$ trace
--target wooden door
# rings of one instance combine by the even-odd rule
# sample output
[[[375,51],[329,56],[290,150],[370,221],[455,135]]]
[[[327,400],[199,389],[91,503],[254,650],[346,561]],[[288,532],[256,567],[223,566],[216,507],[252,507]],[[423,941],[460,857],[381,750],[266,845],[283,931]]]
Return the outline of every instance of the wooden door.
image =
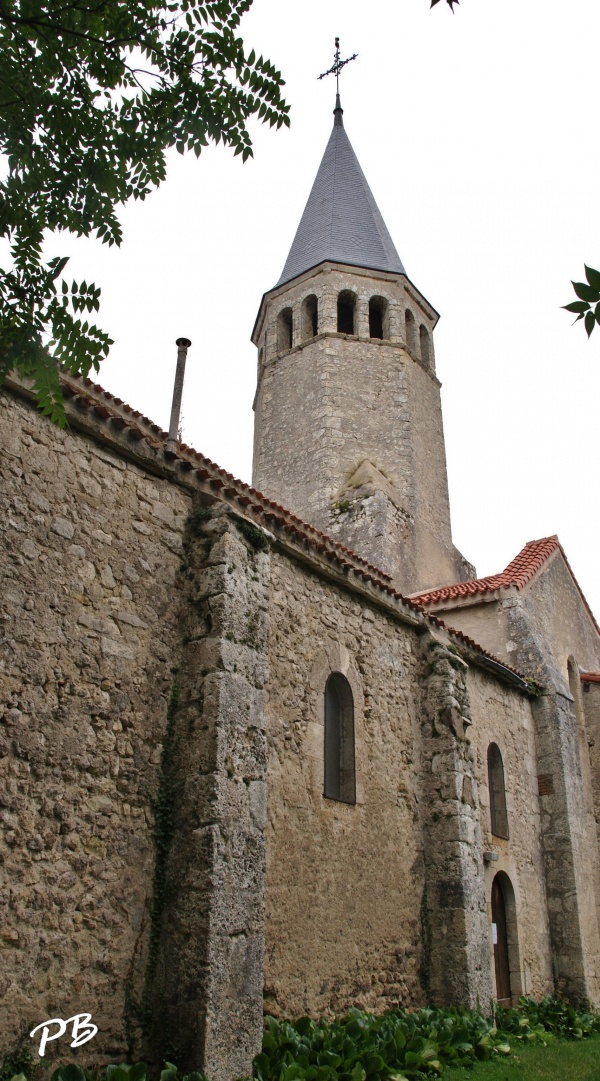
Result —
[[[494,879],[492,886],[492,911],[496,992],[497,1001],[504,1006],[510,1006],[512,1000],[511,991],[507,928],[505,901],[498,874]]]

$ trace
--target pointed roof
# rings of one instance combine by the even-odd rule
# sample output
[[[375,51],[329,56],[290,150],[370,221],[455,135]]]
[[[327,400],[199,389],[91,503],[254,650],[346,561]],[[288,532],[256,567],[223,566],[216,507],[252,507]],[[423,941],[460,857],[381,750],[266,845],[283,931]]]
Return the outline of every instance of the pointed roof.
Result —
[[[343,126],[342,111],[338,95],[334,112],[334,126],[285,265],[277,286],[285,283],[324,261],[330,261],[402,274],[406,273]]]

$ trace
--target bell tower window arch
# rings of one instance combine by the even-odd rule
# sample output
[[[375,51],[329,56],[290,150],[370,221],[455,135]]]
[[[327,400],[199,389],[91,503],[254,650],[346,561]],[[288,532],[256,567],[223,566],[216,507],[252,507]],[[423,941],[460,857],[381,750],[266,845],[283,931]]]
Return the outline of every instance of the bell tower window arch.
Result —
[[[356,321],[356,298],[355,294],[348,290],[344,290],[338,295],[337,304],[337,332],[353,335],[356,333],[355,327]]]
[[[292,348],[293,336],[293,312],[291,307],[285,307],[279,314],[277,318],[277,348],[278,352],[283,352]]]
[[[372,296],[369,301],[369,337],[373,339],[385,339],[389,337],[389,331],[388,324],[389,320],[388,311],[388,302],[384,297],[378,296]]]
[[[306,340],[318,334],[318,299],[316,295],[312,294],[303,300],[302,309],[302,339]]]

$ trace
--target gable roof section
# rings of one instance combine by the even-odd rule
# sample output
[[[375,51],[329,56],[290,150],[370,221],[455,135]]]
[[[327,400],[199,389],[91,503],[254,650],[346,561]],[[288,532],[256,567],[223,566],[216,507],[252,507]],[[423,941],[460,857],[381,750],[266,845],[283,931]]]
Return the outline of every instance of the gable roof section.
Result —
[[[338,103],[334,112],[334,126],[281,276],[276,286],[282,285],[322,262],[329,261],[402,274],[406,273],[343,126],[342,110]]]
[[[426,608],[431,606],[472,597],[476,603],[485,596],[503,589],[515,588],[521,590],[530,583],[535,576],[556,552],[560,553],[596,630],[600,635],[600,628],[574,575],[558,537],[554,536],[528,542],[507,567],[499,574],[442,587],[419,594],[411,594],[411,599]]]

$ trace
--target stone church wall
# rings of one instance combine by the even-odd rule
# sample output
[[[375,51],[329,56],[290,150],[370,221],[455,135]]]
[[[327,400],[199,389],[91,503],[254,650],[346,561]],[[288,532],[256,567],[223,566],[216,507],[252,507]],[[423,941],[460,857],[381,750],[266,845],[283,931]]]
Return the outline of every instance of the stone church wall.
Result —
[[[498,742],[505,757],[512,834],[497,864],[514,882],[518,935],[513,989],[543,994],[550,982],[530,701],[465,661],[449,637],[360,577],[325,561],[304,540],[270,537],[239,514],[234,489],[204,481],[164,455],[160,442],[139,444],[69,407],[74,427],[61,433],[21,397],[0,394],[2,634],[0,645],[0,834],[1,1051],[44,1018],[90,1012],[101,1028],[93,1046],[96,1060],[141,1050],[142,1013],[167,1021],[183,1067],[203,1066],[215,1081],[245,1074],[260,1044],[264,950],[265,1008],[281,1016],[340,1013],[353,1004],[376,1010],[424,1002],[428,987],[439,996],[486,999],[494,960],[488,950],[490,869],[482,870],[483,847],[500,847],[487,835],[486,752],[490,739]],[[355,711],[357,797],[355,806],[323,798],[324,687],[331,671],[343,672],[352,687]],[[161,805],[173,834],[162,863],[161,923],[152,922],[158,894],[154,814]],[[454,966],[457,982],[428,980],[427,940]]]
[[[420,915],[424,878],[419,822],[417,733],[420,693],[418,683],[418,638],[409,628],[274,551],[272,555],[272,624],[267,715],[269,737],[265,989],[265,1009],[282,1016],[339,1013],[353,1004],[380,1011],[398,1003],[416,1005],[423,1000],[418,971],[422,960]],[[357,799],[355,807],[323,798],[324,685],[331,671],[342,671],[352,686],[355,710]]]
[[[2,886],[0,890],[2,1041],[4,1048],[29,1024],[86,1011],[101,1019],[93,1051],[118,1056],[125,1050],[124,1008],[126,978],[139,967],[154,867],[151,805],[157,789],[162,739],[179,651],[179,598],[176,583],[183,525],[191,505],[187,494],[165,480],[152,477],[78,432],[58,430],[27,403],[3,393],[0,397],[1,493],[0,540],[2,634],[0,656],[0,787]]]
[[[486,864],[485,883],[489,922],[491,926],[491,892],[493,879],[499,871],[507,875],[514,891],[514,923],[509,926],[512,995],[530,994],[538,998],[552,991],[552,975],[544,864],[540,830],[540,810],[534,724],[530,700],[523,695],[509,689],[480,670],[470,668],[468,681],[473,723],[471,731],[477,762],[481,830],[484,850],[497,852],[498,860]],[[491,829],[487,758],[488,747],[493,742],[499,746],[503,759],[509,831],[509,840],[492,836]],[[491,964],[493,969],[493,956],[490,949]]]

